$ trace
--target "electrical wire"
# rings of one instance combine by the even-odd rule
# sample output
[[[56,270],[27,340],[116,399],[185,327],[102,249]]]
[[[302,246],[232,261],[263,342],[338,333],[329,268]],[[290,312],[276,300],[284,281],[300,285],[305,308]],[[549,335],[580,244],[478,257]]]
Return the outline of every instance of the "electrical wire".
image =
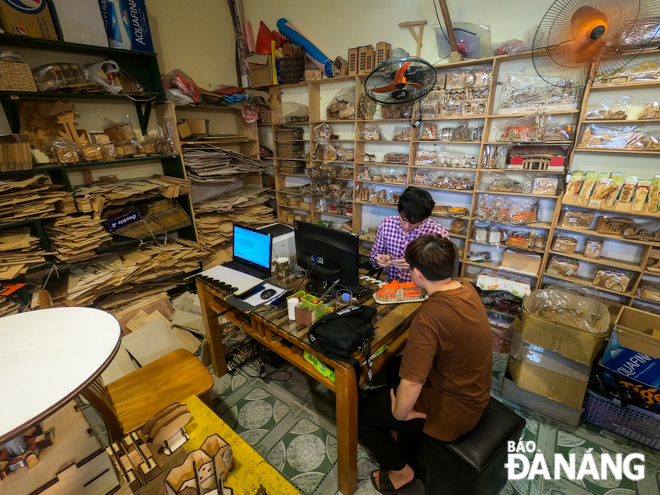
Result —
[[[300,287],[304,281],[305,280],[310,276],[317,263],[316,259],[312,264],[311,268],[306,271],[304,276],[298,285],[294,293],[296,293],[299,291]]]

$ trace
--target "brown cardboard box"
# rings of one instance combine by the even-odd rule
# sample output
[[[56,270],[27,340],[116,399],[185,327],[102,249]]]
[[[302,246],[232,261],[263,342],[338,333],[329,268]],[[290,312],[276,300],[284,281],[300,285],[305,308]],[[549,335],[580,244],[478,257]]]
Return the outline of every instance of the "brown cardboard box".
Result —
[[[547,350],[553,351],[565,357],[591,366],[596,355],[600,350],[605,340],[609,334],[610,314],[606,306],[600,302],[577,295],[570,295],[570,307],[577,308],[581,303],[593,313],[598,313],[600,317],[600,324],[598,329],[594,332],[583,331],[573,327],[549,321],[538,316],[534,313],[539,303],[539,295],[542,290],[536,290],[523,300],[523,308],[521,333],[524,341]]]
[[[508,371],[517,387],[521,388],[576,409],[581,408],[583,403],[589,381],[583,381],[549,370],[534,365],[527,362],[522,362],[512,358],[509,362]]]
[[[500,394],[502,398],[514,403],[539,412],[544,415],[567,424],[575,428],[579,427],[581,416],[585,409],[576,409],[523,389],[516,386],[512,380],[504,378]]]
[[[623,306],[617,318],[615,327],[618,333],[619,342],[622,346],[637,352],[645,354],[656,359],[660,358],[660,338],[656,337],[657,333],[656,330],[660,329],[660,316],[633,308],[625,306]]]
[[[251,87],[255,88],[260,87],[269,86],[273,84],[273,74],[270,54],[255,54],[246,58],[248,66],[251,84]]]
[[[506,268],[530,275],[537,275],[540,269],[542,259],[540,255],[536,254],[529,254],[517,252],[508,248],[502,257],[501,268]]]
[[[38,13],[24,13],[15,8],[8,2],[0,2],[0,20],[5,31],[10,34],[25,35],[36,38],[42,38],[54,40],[58,39],[48,6],[45,0],[39,4],[44,6],[42,11],[39,7],[35,7],[30,11]]]
[[[303,209],[301,210],[311,211],[311,203],[310,203],[302,201],[298,204],[298,208]]]

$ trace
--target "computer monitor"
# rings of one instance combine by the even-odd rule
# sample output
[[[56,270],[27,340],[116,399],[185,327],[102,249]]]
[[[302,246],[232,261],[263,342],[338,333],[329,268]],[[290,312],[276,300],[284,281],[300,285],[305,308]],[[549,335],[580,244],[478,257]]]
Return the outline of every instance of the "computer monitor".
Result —
[[[359,285],[359,239],[357,235],[307,222],[294,221],[294,229],[297,264],[307,271],[313,267],[310,277],[318,284],[308,285],[307,290],[313,293],[319,292],[339,279],[346,285]]]
[[[271,268],[272,237],[267,234],[261,233],[254,229],[235,224],[233,226],[233,260],[238,262],[243,263],[259,272],[264,272],[269,276]]]

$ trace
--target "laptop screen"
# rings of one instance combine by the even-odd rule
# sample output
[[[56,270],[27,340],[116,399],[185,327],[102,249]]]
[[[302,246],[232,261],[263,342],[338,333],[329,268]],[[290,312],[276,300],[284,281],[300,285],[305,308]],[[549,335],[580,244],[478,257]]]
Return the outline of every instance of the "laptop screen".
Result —
[[[233,254],[234,258],[254,263],[264,268],[269,268],[271,261],[271,250],[272,240],[271,236],[257,232],[234,225]]]

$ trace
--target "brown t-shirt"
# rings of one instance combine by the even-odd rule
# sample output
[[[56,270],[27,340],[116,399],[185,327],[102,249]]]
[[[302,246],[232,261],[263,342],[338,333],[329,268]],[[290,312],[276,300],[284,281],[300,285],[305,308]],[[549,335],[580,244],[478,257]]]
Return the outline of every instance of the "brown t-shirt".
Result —
[[[431,436],[444,441],[452,441],[475,427],[489,401],[492,378],[492,357],[493,353],[491,328],[484,307],[475,290],[469,283],[455,279],[463,285],[459,288],[434,293],[425,301],[412,323],[400,370],[400,377],[424,385],[414,409],[427,414],[424,432]]]

